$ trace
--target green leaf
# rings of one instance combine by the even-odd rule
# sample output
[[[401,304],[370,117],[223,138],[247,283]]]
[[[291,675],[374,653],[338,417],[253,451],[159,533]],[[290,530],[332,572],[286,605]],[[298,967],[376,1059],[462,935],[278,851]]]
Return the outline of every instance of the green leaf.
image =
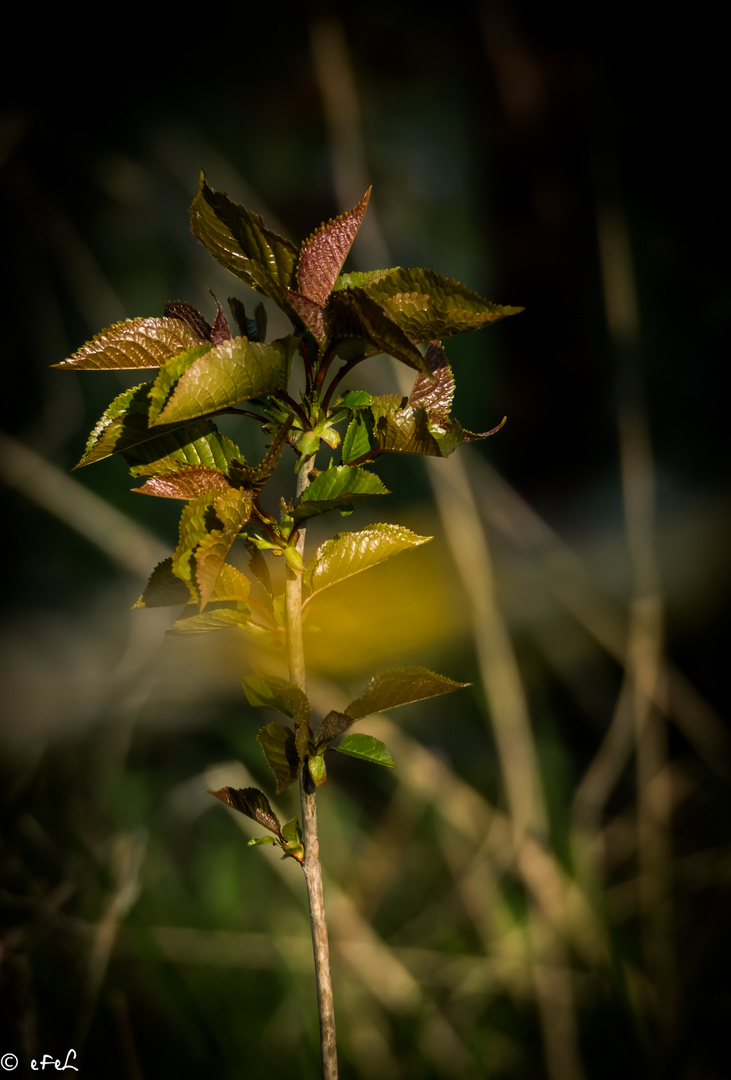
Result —
[[[208,492],[190,501],[184,509],[180,521],[179,542],[172,561],[173,572],[190,587],[192,598],[199,600],[201,612],[212,596],[216,580],[235,537],[252,514],[252,495],[238,488],[228,488],[228,490]]]
[[[364,418],[359,415],[353,418],[348,426],[343,442],[342,457],[342,464],[347,465],[371,450],[371,438],[368,426]]]
[[[345,711],[354,721],[368,715],[451,692],[469,685],[468,683],[459,683],[420,667],[410,667],[401,669],[390,669],[379,673],[371,679],[364,693],[349,704]]]
[[[359,203],[352,209],[320,226],[302,245],[297,271],[298,290],[301,295],[323,306],[332,291],[341,269],[359,229],[369,201],[371,189],[370,187]]]
[[[353,272],[342,274],[338,277],[333,288],[333,291],[352,288],[360,288],[370,281],[374,281],[393,273],[400,268],[396,268],[362,272]]]
[[[211,349],[192,363],[181,376],[166,405],[153,421],[154,425],[192,419],[280,389],[285,381],[292,349],[296,346],[296,338],[290,337],[264,344],[250,341],[246,338],[234,338]]]
[[[278,846],[277,840],[269,836],[265,836],[261,837],[253,837],[248,840],[247,846],[271,845]]]
[[[390,316],[380,304],[370,298],[363,289],[347,289],[331,293],[325,308],[325,325],[328,339],[332,342],[356,340],[368,343],[377,352],[382,352],[390,355],[411,367],[428,375],[429,370],[420,351],[403,330]]]
[[[181,425],[177,425],[168,433],[161,436],[159,427],[149,431],[149,438],[124,451],[125,460],[132,466],[131,475],[136,477],[157,475],[161,473],[177,471],[181,466],[202,466],[214,469],[228,475],[232,461],[242,463],[244,459],[240,449],[227,437],[221,433],[213,421],[204,419]]]
[[[156,566],[140,599],[135,603],[134,608],[145,608],[184,605],[190,603],[190,593],[188,587],[173,573],[173,558],[168,558]],[[225,563],[222,567],[215,584],[211,601],[246,604],[250,590],[250,581],[243,573],[230,564]],[[248,605],[244,610],[249,612]]]
[[[291,513],[295,521],[300,521],[375,495],[381,495],[389,493],[378,476],[359,467],[351,466],[336,466],[320,473],[305,490],[299,504]]]
[[[299,819],[296,817],[288,821],[282,828],[282,837],[284,841],[289,843],[294,842],[301,843],[303,839]]]
[[[413,408],[409,406],[391,411],[379,417],[375,424],[374,435],[376,446],[383,451],[426,455],[440,457],[444,456],[439,442],[430,429],[429,416],[422,407]]]
[[[254,675],[244,681],[243,686],[248,702],[255,707],[266,707],[275,709],[294,721],[296,726],[308,722],[311,712],[310,702],[303,690],[288,680],[271,675]]]
[[[356,733],[344,737],[334,749],[351,756],[389,767],[396,767],[389,750],[381,741],[372,736]]]
[[[325,760],[323,756],[318,754],[309,757],[307,763],[310,775],[313,781],[316,786],[321,786],[326,782],[327,776]]]
[[[363,284],[363,291],[383,308],[391,320],[399,326],[412,342],[423,342],[481,328],[503,318],[520,312],[524,308],[503,306],[489,302],[459,282],[442,276],[431,270],[420,269],[398,269]]]
[[[276,780],[276,790],[278,795],[297,780],[300,765],[300,761],[295,742],[295,736],[293,730],[278,722],[274,721],[260,730],[257,736]]]
[[[350,409],[358,409],[370,404],[373,399],[371,394],[366,391],[353,390],[348,392],[339,400],[338,404]]]
[[[251,818],[274,834],[278,837],[283,836],[279,821],[270,804],[265,794],[255,787],[236,789],[229,787],[207,792]]]
[[[294,286],[298,251],[290,241],[265,227],[262,218],[231,200],[225,193],[215,191],[210,187],[202,173],[199,191],[190,207],[191,227],[192,231],[219,263],[254,289],[268,296],[281,307],[288,310],[287,289]]]
[[[206,342],[186,351],[162,366],[150,392],[150,407],[148,417],[149,423],[153,424],[158,418],[168,402],[179,380],[186,371],[200,358],[213,350],[212,342]]]
[[[128,319],[102,331],[69,358],[53,366],[58,368],[92,370],[158,368],[179,354],[200,344],[200,338],[192,328],[176,318],[142,318]]]
[[[326,588],[358,573],[385,561],[398,553],[417,547],[429,541],[431,537],[420,536],[405,527],[389,524],[376,524],[358,532],[345,532],[337,534],[319,547],[306,570],[304,584],[311,597]]]

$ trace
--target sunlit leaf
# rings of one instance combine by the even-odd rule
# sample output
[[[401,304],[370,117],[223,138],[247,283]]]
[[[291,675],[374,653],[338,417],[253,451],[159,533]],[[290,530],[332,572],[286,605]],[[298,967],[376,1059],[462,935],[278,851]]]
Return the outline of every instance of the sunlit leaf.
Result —
[[[396,767],[389,750],[381,741],[370,735],[355,733],[344,737],[338,745],[333,748],[339,752],[385,766]]]
[[[358,232],[370,198],[370,187],[359,203],[352,209],[320,226],[302,245],[297,270],[298,292],[322,306],[330,294],[353,242]]]
[[[291,513],[295,521],[300,521],[338,507],[347,505],[372,496],[389,493],[378,476],[362,468],[353,466],[338,466],[322,471],[304,491],[300,504]]]
[[[186,301],[168,301],[164,307],[164,313],[166,317],[178,319],[187,325],[201,341],[212,341],[212,327],[200,312],[191,304]]]
[[[379,303],[369,297],[363,289],[348,289],[333,292],[325,305],[325,322],[328,339],[333,342],[353,339],[369,343],[376,351],[388,354],[417,370],[429,375],[429,370],[420,351],[399,325],[395,322]]]
[[[371,438],[368,426],[364,418],[357,414],[349,424],[343,441],[342,458],[342,464],[348,465],[355,460],[368,453],[371,449]]]
[[[208,467],[228,475],[232,461],[243,462],[243,455],[238,447],[226,436],[221,433],[213,421],[204,419],[175,426],[169,433],[160,435],[157,427],[149,431],[149,438],[124,451],[125,458],[131,466],[131,475],[136,477],[157,475],[164,472],[173,472],[186,465]]]
[[[401,268],[393,268],[389,269],[360,272],[352,272],[339,275],[332,290],[334,291],[352,288],[362,288],[367,282],[377,280],[394,272]]]
[[[320,755],[313,755],[308,758],[307,764],[310,775],[313,781],[316,786],[321,786],[326,782],[327,776],[326,766],[324,756]]]
[[[309,720],[311,709],[309,700],[303,690],[288,680],[270,675],[254,675],[246,679],[243,684],[247,699],[252,706],[273,708],[292,719],[297,726]]]
[[[454,377],[439,342],[430,341],[425,354],[425,360],[434,376],[429,378],[421,374],[417,376],[407,403],[410,407],[422,407],[431,418],[445,418],[449,415],[455,390]]]
[[[282,834],[279,821],[264,793],[253,787],[242,789],[235,789],[228,786],[217,790],[212,790],[208,792],[240,812],[251,818],[277,836],[281,838]]]
[[[300,760],[295,743],[295,736],[293,730],[278,722],[274,721],[260,730],[257,736],[276,780],[276,790],[278,795],[297,780],[300,764]]]
[[[382,671],[372,678],[363,694],[348,705],[345,711],[353,720],[361,719],[367,715],[451,692],[469,685],[465,683],[459,683],[421,667],[408,667]]]
[[[195,361],[181,376],[167,403],[155,420],[156,425],[193,418],[232,406],[239,402],[278,390],[283,385],[295,339],[290,337],[267,344],[252,342],[245,338],[231,339],[212,349]]]
[[[252,510],[252,500],[249,494],[240,489],[232,489],[216,497],[213,506],[214,514],[221,524],[221,528],[210,528],[206,537],[200,542],[195,551],[196,577],[202,611],[214,593],[217,579],[233,542],[242,527],[249,520]]]
[[[248,840],[247,846],[272,845],[277,846],[277,840],[269,836],[264,836],[262,837],[253,837]]]
[[[214,348],[212,342],[205,342],[181,354],[161,367],[158,375],[150,391],[150,405],[148,419],[150,424],[154,423],[160,415],[167,404],[180,379],[193,364],[203,356],[211,352]]]
[[[69,358],[53,366],[57,368],[95,370],[157,368],[179,354],[199,344],[200,339],[195,331],[177,318],[151,318],[128,319],[118,323],[98,334]]]
[[[238,488],[229,488],[222,491],[207,492],[190,501],[183,510],[180,521],[179,542],[172,563],[174,573],[189,586],[192,596],[200,602],[201,612],[212,595],[216,579],[235,537],[251,515],[252,505],[251,495]]]
[[[405,527],[389,524],[376,524],[358,532],[342,532],[324,542],[318,549],[307,568],[304,583],[311,597],[318,592],[382,562],[401,552],[417,547],[429,541],[431,537],[420,536]]]
[[[378,418],[374,428],[374,438],[376,445],[380,450],[385,451],[441,457],[445,456],[439,442],[431,430],[427,412],[422,407],[409,407],[393,410]]]
[[[523,310],[519,307],[503,306],[489,302],[459,282],[427,269],[405,269],[399,268],[386,275],[364,282],[363,291],[383,308],[391,320],[399,326],[411,341],[420,342],[441,338],[480,328]]]
[[[160,497],[180,499],[189,501],[206,492],[215,490],[219,491],[229,485],[227,477],[217,469],[206,466],[182,466],[178,469],[150,477],[142,487],[131,489],[137,492]]]
[[[267,295],[281,307],[287,309],[287,288],[294,287],[298,250],[291,242],[266,227],[260,216],[249,211],[243,205],[233,202],[225,193],[213,191],[202,174],[200,188],[190,208],[191,228],[194,235],[199,239],[218,262],[253,288]]]

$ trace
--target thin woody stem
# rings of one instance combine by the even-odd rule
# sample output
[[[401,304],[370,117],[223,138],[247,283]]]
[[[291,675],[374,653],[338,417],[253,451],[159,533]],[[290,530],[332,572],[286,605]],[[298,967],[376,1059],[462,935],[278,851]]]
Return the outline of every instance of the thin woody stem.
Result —
[[[309,902],[320,1024],[323,1078],[327,1080],[337,1080],[338,1074],[334,1005],[329,956],[329,948],[320,860],[315,789],[305,762],[300,773],[300,793],[304,847],[303,871],[305,875]],[[302,576],[288,568],[285,589],[287,621],[287,644],[290,680],[302,689],[306,690],[306,673],[302,632]],[[314,461],[314,454],[303,465],[298,475],[296,493],[298,498],[309,483]],[[305,528],[301,528],[296,546],[300,553],[304,554]]]

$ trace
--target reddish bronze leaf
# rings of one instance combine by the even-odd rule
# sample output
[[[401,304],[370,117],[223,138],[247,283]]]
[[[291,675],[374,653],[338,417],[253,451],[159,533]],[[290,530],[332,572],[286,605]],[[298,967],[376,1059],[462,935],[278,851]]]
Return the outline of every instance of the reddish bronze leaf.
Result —
[[[186,301],[168,301],[164,307],[164,316],[174,318],[186,324],[201,340],[212,341],[212,328],[202,314],[192,305]]]
[[[371,188],[369,188],[357,206],[323,225],[303,244],[297,270],[299,292],[319,305],[324,305],[333,288],[351,246],[357,234],[368,204]]]
[[[131,489],[137,492],[161,497],[182,499],[188,501],[207,491],[216,490],[221,491],[230,485],[227,477],[216,468],[205,466],[190,466],[149,478],[142,487]]]
[[[276,835],[281,837],[280,823],[269,802],[265,795],[258,789],[251,787],[243,789],[235,789],[228,786],[214,791],[209,789],[208,793],[212,794],[223,802],[256,821],[261,825]]]
[[[424,408],[430,419],[436,420],[448,418],[454,394],[454,379],[440,342],[433,341],[428,344],[424,359],[435,377],[430,378],[422,374],[418,375],[407,402],[408,406],[419,406]]]

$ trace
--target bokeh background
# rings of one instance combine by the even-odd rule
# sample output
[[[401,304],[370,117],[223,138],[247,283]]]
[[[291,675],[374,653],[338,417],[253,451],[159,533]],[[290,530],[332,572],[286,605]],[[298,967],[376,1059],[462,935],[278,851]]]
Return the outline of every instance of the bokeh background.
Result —
[[[350,266],[427,265],[524,314],[447,344],[457,378],[456,416],[475,431],[509,420],[500,434],[445,461],[387,460],[383,476],[394,495],[345,522],[354,528],[383,516],[435,537],[431,544],[323,597],[310,650],[310,692],[318,711],[345,704],[379,667],[418,662],[473,685],[470,690],[362,724],[391,747],[398,771],[338,759],[319,800],[343,1078],[609,1080],[621,1076],[718,1080],[729,1073],[729,729],[723,716],[728,662],[728,431],[721,371],[728,358],[727,82],[719,28],[702,3],[673,22],[652,5],[478,0],[434,8],[374,1],[365,8],[320,5],[225,9],[196,16],[126,12],[105,26],[65,11],[8,39],[0,118],[4,364],[0,446],[5,551],[2,619],[0,1053],[15,1052],[28,1076],[31,1057],[77,1050],[83,1076],[136,1080],[161,1075],[261,1078],[319,1075],[316,1010],[304,887],[294,862],[245,846],[249,827],[205,793],[220,785],[273,787],[239,683],[248,661],[239,643],[220,634],[182,643],[163,640],[169,611],[129,611],[154,564],[173,550],[178,506],[136,495],[120,460],[72,473],[90,427],[124,383],[114,375],[51,370],[93,334],[125,316],[161,314],[165,300],[183,298],[212,313],[209,293],[245,295],[189,235],[187,212],[200,172],[296,241],[374,188]],[[392,391],[398,375],[384,358],[368,372],[374,389]],[[261,451],[260,435],[236,433],[251,455]],[[297,811],[292,793],[275,802],[285,819]]]

